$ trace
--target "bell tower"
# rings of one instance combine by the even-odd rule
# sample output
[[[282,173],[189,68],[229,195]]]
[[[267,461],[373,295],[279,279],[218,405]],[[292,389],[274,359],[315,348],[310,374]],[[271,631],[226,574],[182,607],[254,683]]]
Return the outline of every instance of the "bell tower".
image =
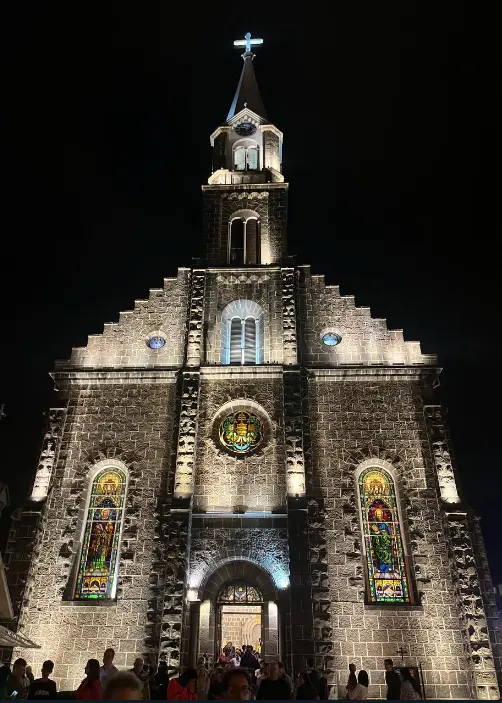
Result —
[[[202,187],[204,199],[205,256],[204,263],[210,266],[229,266],[233,267],[278,264],[286,260],[286,236],[287,184],[282,173],[282,132],[268,120],[256,79],[253,64],[255,56],[251,49],[263,43],[263,39],[253,39],[248,32],[244,40],[236,40],[233,45],[244,48],[242,73],[227,118],[211,135],[210,142],[213,149],[212,171],[207,184]]]

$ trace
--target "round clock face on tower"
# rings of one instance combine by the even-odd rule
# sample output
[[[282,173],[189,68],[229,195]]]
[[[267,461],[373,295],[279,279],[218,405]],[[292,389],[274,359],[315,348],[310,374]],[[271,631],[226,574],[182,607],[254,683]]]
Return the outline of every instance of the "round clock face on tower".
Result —
[[[235,131],[238,135],[243,136],[249,136],[253,135],[256,131],[256,127],[253,123],[249,122],[242,122],[235,127]]]

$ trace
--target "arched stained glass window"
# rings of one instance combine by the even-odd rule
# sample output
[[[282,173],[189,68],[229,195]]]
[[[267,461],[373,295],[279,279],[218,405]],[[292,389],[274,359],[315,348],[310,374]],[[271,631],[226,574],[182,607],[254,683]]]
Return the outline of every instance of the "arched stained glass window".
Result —
[[[369,589],[369,602],[374,603],[386,602],[401,603],[410,603],[410,590],[407,575],[394,481],[391,475],[381,467],[372,467],[362,471],[359,477],[359,489],[364,543]]]
[[[111,599],[115,597],[115,591],[120,535],[124,512],[126,488],[126,475],[120,468],[108,467],[99,471],[92,482],[90,499],[87,514],[75,594],[75,599]]]
[[[263,603],[263,597],[260,591],[255,587],[245,584],[230,584],[221,590],[217,601],[220,603],[230,603],[234,604],[251,603]]]

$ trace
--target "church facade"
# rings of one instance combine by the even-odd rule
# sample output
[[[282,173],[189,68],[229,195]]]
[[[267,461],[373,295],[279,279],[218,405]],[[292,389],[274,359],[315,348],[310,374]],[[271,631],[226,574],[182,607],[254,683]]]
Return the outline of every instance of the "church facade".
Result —
[[[241,77],[227,120],[212,133],[213,168],[204,192],[205,255],[191,268],[182,268],[98,335],[90,336],[86,347],[74,349],[69,361],[57,362],[53,377],[62,403],[51,411],[30,499],[12,528],[5,558],[19,631],[42,648],[18,651],[36,670],[47,657],[55,662],[55,676],[63,690],[77,687],[87,660],[113,646],[118,667],[131,667],[137,655],[154,665],[161,657],[174,667],[193,665],[199,653],[217,656],[227,641],[259,647],[265,659],[280,658],[295,674],[305,667],[306,656],[313,655],[331,684],[344,687],[350,662],[369,671],[370,697],[385,698],[383,658],[421,669],[428,698],[497,699],[502,647],[491,581],[478,520],[460,500],[445,422],[435,394],[439,371],[436,360],[378,318],[287,255],[286,234],[288,186],[281,171],[283,133],[268,120],[255,78],[251,42],[247,38]]]

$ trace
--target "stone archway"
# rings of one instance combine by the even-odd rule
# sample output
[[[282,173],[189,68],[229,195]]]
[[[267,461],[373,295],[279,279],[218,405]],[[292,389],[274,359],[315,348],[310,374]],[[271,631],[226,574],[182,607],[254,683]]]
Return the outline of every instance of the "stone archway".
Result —
[[[261,629],[259,637],[263,654],[267,659],[280,657],[280,633],[278,602],[278,594],[271,575],[253,562],[240,560],[220,564],[205,580],[198,591],[198,615],[192,621],[196,627],[192,627],[192,659],[201,654],[218,655],[221,644],[221,617],[218,600],[220,594],[225,587],[233,583],[247,584],[256,588],[262,595],[260,618],[249,622],[247,636],[257,638],[257,627]]]

